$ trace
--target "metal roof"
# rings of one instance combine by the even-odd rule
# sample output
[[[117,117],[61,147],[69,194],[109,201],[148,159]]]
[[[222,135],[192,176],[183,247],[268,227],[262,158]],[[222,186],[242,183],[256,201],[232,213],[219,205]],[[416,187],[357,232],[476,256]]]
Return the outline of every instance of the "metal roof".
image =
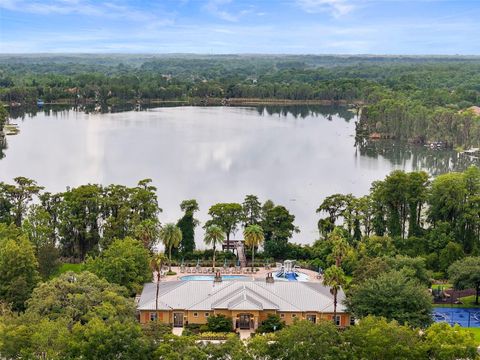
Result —
[[[289,312],[333,312],[333,297],[329,288],[324,286],[320,283],[291,281],[278,281],[270,284],[264,281],[248,279],[241,279],[216,283],[212,281],[179,281],[163,282],[159,284],[158,310],[181,310],[210,311],[216,309],[239,310],[273,310]],[[156,283],[147,283],[144,287],[137,308],[141,310],[155,310]],[[345,312],[343,301],[346,297],[341,289],[338,294],[337,312]]]

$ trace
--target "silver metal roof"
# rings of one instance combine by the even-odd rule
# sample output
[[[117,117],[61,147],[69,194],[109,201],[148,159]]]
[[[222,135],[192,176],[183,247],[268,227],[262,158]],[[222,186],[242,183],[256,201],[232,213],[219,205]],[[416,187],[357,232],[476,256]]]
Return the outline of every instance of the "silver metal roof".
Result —
[[[179,310],[210,311],[215,309],[238,310],[273,310],[289,312],[333,312],[333,298],[328,287],[324,286],[320,283],[295,281],[267,283],[264,281],[248,279],[239,279],[217,283],[210,281],[176,281],[159,283],[158,310]],[[144,287],[137,308],[141,310],[155,310],[156,283],[147,283]],[[340,289],[338,296],[337,312],[345,312],[343,301],[346,297]]]

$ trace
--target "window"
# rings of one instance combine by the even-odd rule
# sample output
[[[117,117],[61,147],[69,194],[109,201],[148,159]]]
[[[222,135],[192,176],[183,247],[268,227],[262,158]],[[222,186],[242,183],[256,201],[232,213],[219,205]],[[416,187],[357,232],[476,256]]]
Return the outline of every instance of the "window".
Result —
[[[350,325],[355,325],[355,318],[352,316],[350,316]]]
[[[196,312],[194,312],[193,315],[193,317],[198,317],[198,313]]]
[[[341,322],[341,317],[340,315],[336,315],[336,316],[334,320],[335,325],[340,326]]]
[[[291,314],[292,319],[293,318],[296,318],[296,314]]]
[[[308,315],[307,314],[306,319],[309,321],[313,323],[316,323],[316,315]]]
[[[209,317],[210,313],[209,315],[209,312],[205,312],[205,317]]]
[[[282,312],[280,315],[281,318],[284,318],[285,316],[284,312],[283,314]]]
[[[149,315],[150,319],[150,321],[156,321],[157,319],[157,313],[153,312],[152,311]]]

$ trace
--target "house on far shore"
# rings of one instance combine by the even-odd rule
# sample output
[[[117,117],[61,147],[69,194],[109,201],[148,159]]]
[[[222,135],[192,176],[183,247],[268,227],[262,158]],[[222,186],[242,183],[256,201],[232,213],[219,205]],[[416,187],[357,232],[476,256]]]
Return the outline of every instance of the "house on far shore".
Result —
[[[478,106],[472,106],[463,111],[473,113],[475,115],[480,116],[480,107]]]
[[[321,319],[333,321],[333,297],[329,288],[315,282],[285,281],[268,282],[264,280],[245,278],[218,282],[193,280],[187,281],[180,280],[159,283],[158,312],[156,312],[156,283],[149,283],[145,284],[137,306],[139,314],[140,323],[145,324],[158,318],[160,322],[170,324],[174,327],[183,327],[187,324],[206,324],[209,316],[220,314],[224,315],[232,319],[232,330],[254,330],[271,314],[278,314],[287,325],[291,324],[297,319],[305,319],[315,323]],[[346,311],[343,301],[345,296],[341,289],[338,294],[337,314],[335,322],[340,327],[346,327],[353,323],[353,319]]]

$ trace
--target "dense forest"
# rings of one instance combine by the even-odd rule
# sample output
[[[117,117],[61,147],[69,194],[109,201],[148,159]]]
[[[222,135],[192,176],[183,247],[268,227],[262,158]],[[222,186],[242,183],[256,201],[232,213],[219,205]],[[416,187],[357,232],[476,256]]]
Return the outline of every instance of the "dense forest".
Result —
[[[0,100],[10,105],[34,104],[39,97],[46,102],[67,102],[73,104],[95,103],[101,105],[112,105],[126,102],[145,103],[152,101],[173,101],[198,104],[230,104],[253,99],[265,101],[317,102],[351,104],[361,112],[357,134],[361,137],[395,138],[420,143],[438,142],[447,147],[478,147],[480,139],[480,117],[470,107],[480,105],[480,58],[474,57],[303,56],[249,56],[245,55],[205,56],[185,55],[153,56],[116,55],[66,56],[5,56],[0,56]]]

